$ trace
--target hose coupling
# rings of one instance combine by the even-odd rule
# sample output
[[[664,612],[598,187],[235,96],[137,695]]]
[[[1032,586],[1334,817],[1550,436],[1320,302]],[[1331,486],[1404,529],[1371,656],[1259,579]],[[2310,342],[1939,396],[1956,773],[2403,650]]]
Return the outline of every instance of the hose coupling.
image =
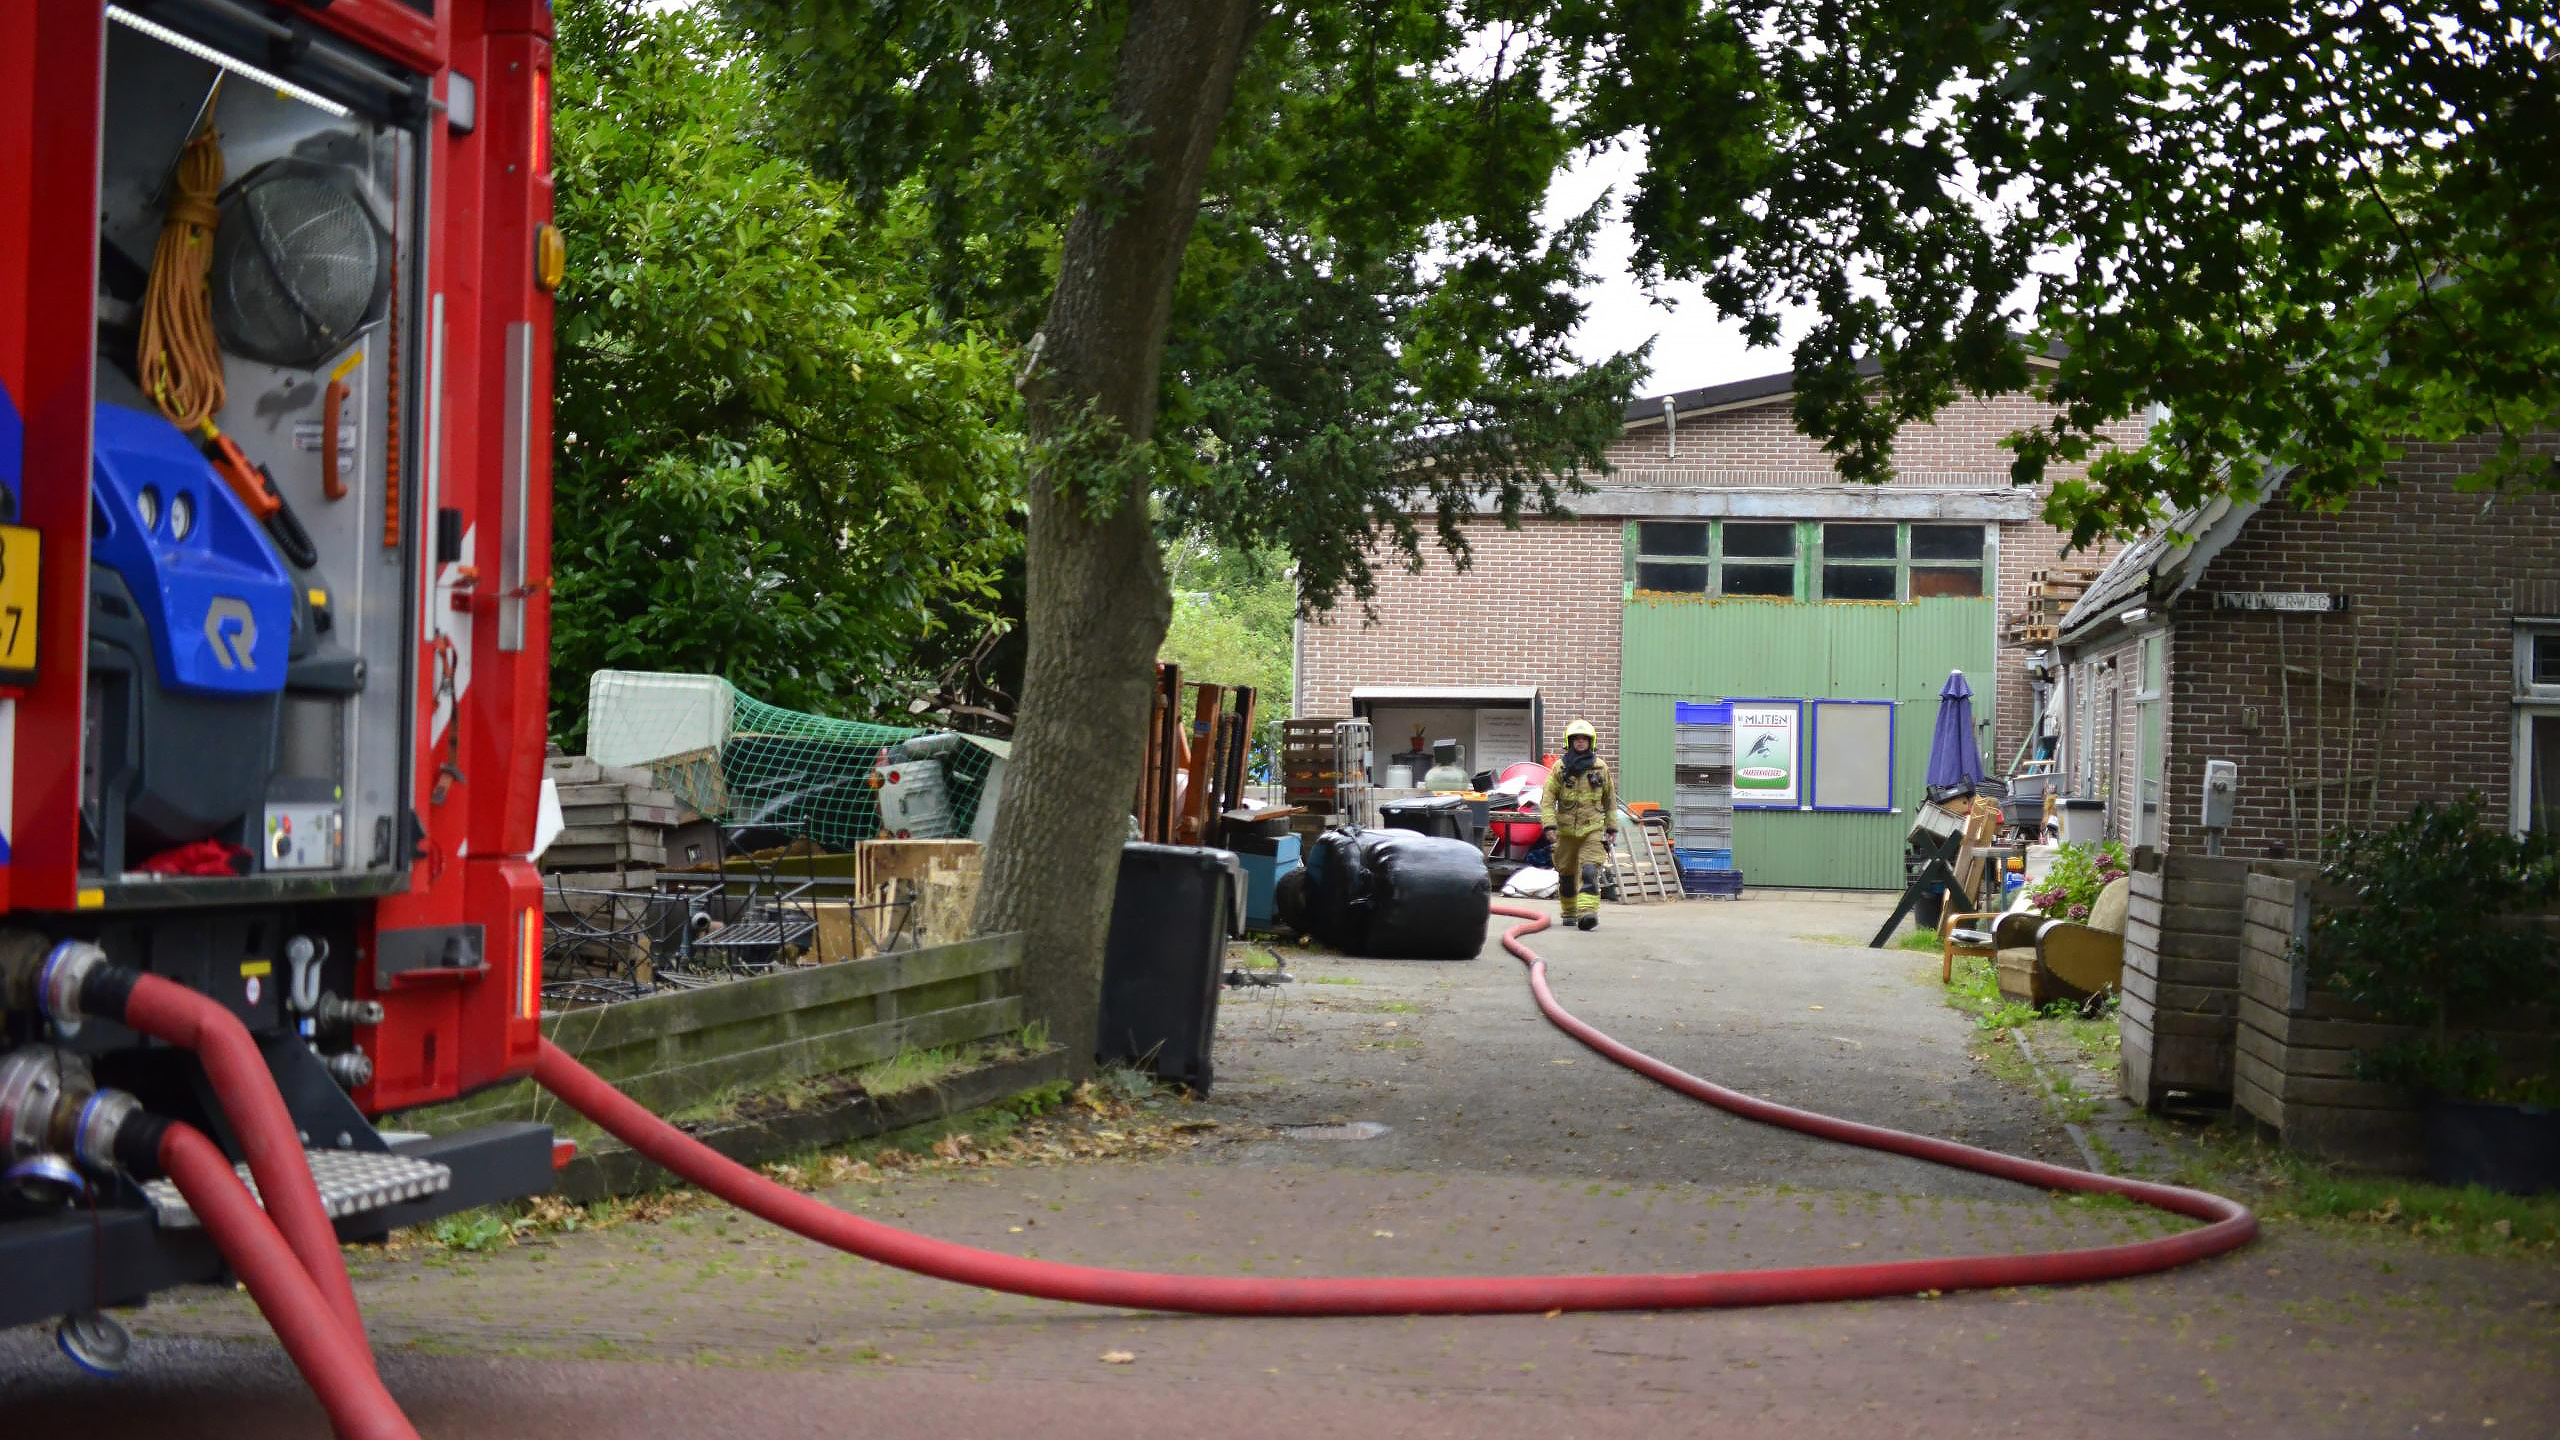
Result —
[[[325,1056],[324,1064],[328,1073],[345,1089],[356,1090],[370,1083],[374,1074],[374,1065],[370,1058],[359,1049]]]
[[[334,994],[320,996],[312,1017],[319,1026],[329,1029],[349,1029],[382,1024],[386,1011],[379,1001],[351,999]]]
[[[51,1050],[31,1046],[0,1057],[0,1165],[14,1165],[41,1155],[58,1153],[63,1148],[55,1131],[68,1087],[62,1067]]]
[[[98,1012],[99,993],[91,989],[93,982],[105,980],[116,971],[103,949],[90,941],[72,940],[54,945],[36,971],[34,993],[35,1008],[53,1022],[58,1032],[66,1037],[77,1033],[85,1016]]]

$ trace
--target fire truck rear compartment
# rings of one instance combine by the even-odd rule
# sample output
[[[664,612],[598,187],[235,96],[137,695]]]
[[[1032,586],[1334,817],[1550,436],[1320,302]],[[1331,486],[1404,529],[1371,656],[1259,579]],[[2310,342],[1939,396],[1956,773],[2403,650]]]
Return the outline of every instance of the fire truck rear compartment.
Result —
[[[81,872],[112,895],[144,904],[275,893],[271,881],[327,882],[327,894],[384,893],[403,876],[415,720],[410,655],[429,608],[413,603],[414,505],[395,508],[394,493],[415,493],[422,447],[393,440],[417,432],[422,304],[392,287],[416,288],[423,119],[381,92],[371,108],[252,82],[131,24],[109,25],[103,136],[89,680],[82,761]],[[208,437],[179,430],[144,391],[138,345],[156,248],[177,200],[179,157],[207,124],[218,138],[224,176],[208,274],[226,398],[212,424],[282,502],[278,515],[255,515],[209,457]],[[318,84],[325,68],[308,56],[295,75]],[[183,25],[187,8],[154,12]]]

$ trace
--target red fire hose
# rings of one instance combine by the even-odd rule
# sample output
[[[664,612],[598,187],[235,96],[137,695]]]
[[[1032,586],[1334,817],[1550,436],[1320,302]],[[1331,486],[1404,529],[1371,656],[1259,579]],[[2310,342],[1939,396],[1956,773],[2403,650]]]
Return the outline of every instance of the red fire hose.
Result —
[[[354,1349],[370,1374],[371,1356],[336,1232],[324,1209],[297,1131],[264,1060],[243,1024],[225,1007],[172,981],[145,973],[132,976],[130,993],[114,1016],[136,1031],[197,1054],[258,1186],[258,1197],[283,1240],[354,1341]]]
[[[418,1440],[418,1436],[378,1377],[361,1331],[347,1326],[216,1146],[193,1127],[172,1123],[162,1133],[157,1153],[161,1169],[176,1184],[233,1271],[238,1275],[327,1412],[340,1440]],[[262,1194],[277,1193],[262,1182]]]
[[[1520,939],[1550,923],[1543,914],[1497,905],[1494,912],[1523,920],[1504,934],[1503,945],[1528,966],[1531,989],[1543,1013],[1583,1044],[1671,1088],[1747,1118],[1826,1138],[2054,1189],[2116,1194],[2209,1223],[2179,1236],[2078,1250],[1759,1271],[1611,1276],[1280,1279],[1188,1276],[1105,1269],[1029,1259],[919,1236],[832,1208],[719,1155],[629,1100],[546,1040],[534,1078],[573,1108],[677,1174],[763,1218],[830,1246],[929,1276],[1030,1296],[1117,1307],[1242,1315],[1452,1314],[1715,1307],[1850,1299],[1974,1288],[2081,1282],[2157,1271],[2239,1247],[2256,1233],[2255,1217],[2237,1202],[2195,1190],[2110,1177],[1797,1110],[1716,1086],[1622,1045],[1564,1011],[1547,987],[1543,964]],[[249,1289],[342,1435],[361,1440],[417,1440],[375,1371],[333,1242],[324,1265],[287,1239],[237,1180],[220,1151],[195,1130],[173,1123],[159,1141],[157,1156]],[[137,1028],[199,1051],[242,1135],[294,1136],[254,1049],[218,1006],[147,975],[135,984],[125,1018]],[[260,1188],[277,1214],[326,1223],[306,1164],[279,1170],[271,1142]]]
[[[1821,1301],[2113,1278],[2158,1271],[2238,1247],[2255,1235],[2255,1216],[2236,1201],[2190,1189],[2110,1177],[1794,1109],[1719,1087],[1624,1046],[1563,1011],[1545,984],[1544,965],[1520,940],[1549,923],[1540,913],[1497,905],[1494,912],[1526,921],[1505,933],[1503,945],[1528,966],[1532,994],[1549,1018],[1585,1045],[1674,1089],[1749,1119],[2046,1188],[2114,1194],[2210,1223],[2194,1231],[2161,1239],[2040,1254],[1975,1256],[1777,1270],[1640,1275],[1453,1278],[1254,1278],[1191,1276],[1106,1269],[1030,1259],[924,1237],[859,1217],[789,1189],[711,1150],[631,1101],[546,1040],[533,1078],[574,1109],[677,1175],[763,1218],[829,1246],[928,1276],[1029,1296],[1119,1307],[1203,1313],[1269,1315],[1448,1314],[1690,1308]]]

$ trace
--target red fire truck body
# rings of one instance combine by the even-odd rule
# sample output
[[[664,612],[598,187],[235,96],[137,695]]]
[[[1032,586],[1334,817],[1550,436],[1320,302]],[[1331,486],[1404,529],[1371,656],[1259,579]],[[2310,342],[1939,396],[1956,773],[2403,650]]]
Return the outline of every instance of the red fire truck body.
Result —
[[[15,0],[0,7],[0,750],[0,951],[91,940],[116,964],[174,979],[229,1006],[265,1052],[347,1238],[548,1187],[550,1132],[523,1124],[426,1137],[372,1119],[525,1076],[539,1042],[542,899],[532,862],[547,714],[551,298],[562,264],[549,177],[550,11],[545,0]],[[130,1180],[88,1176],[84,1198],[24,1133],[0,1151],[0,1325],[104,1309],[219,1272],[213,1248]],[[0,990],[0,1057],[39,1046],[232,1145],[194,1058],[102,1021],[67,1032]],[[187,261],[202,269],[227,397],[205,426],[182,428],[150,386],[145,322],[188,288]],[[184,202],[181,158],[209,134],[225,168],[210,210]],[[162,236],[191,217],[210,221],[171,271]]]

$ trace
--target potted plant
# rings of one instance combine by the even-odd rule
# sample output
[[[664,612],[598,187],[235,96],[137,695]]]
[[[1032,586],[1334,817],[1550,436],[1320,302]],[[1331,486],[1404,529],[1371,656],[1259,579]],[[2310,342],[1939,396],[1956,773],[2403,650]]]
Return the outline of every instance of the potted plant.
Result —
[[[2387,1024],[2408,1027],[2407,1037],[2358,1052],[2358,1077],[2411,1088],[2424,1098],[2432,1179],[2518,1191],[2560,1188],[2560,1054],[2547,1039],[2536,1048],[2501,1047],[2492,1036],[2553,1029],[2560,982],[2560,836],[2545,833],[2517,836],[2483,822],[2477,795],[2449,804],[2419,807],[2391,828],[2336,836],[2320,875],[2342,902],[2318,910],[2306,943],[2312,978]]]
[[[2087,921],[2098,894],[2109,883],[2130,873],[2123,848],[2117,841],[2105,841],[2098,844],[2074,843],[2061,846],[2049,871],[2039,880],[2030,884],[2027,904],[2042,915],[2076,921]]]

